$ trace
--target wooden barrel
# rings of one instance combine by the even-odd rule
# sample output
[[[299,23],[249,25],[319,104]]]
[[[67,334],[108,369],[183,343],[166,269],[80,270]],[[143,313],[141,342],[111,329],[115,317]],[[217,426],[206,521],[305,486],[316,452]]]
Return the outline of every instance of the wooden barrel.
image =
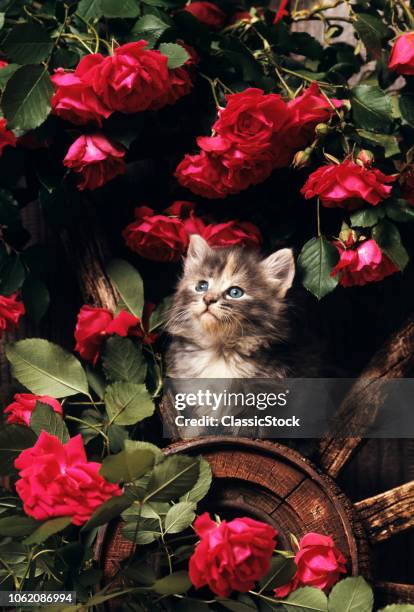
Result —
[[[212,467],[213,481],[209,494],[200,504],[200,511],[207,510],[229,519],[239,516],[248,516],[272,524],[279,531],[278,548],[291,548],[289,537],[290,532],[298,537],[312,531],[333,536],[337,545],[347,558],[349,574],[371,577],[369,549],[363,528],[351,504],[332,479],[323,474],[306,459],[297,452],[280,444],[233,437],[209,437],[202,439],[176,442],[165,450],[166,454],[180,453],[193,454],[202,454]],[[105,529],[100,538],[97,553],[97,557],[103,570],[104,583],[108,583],[116,573],[122,560],[129,556],[135,546],[121,536],[122,523],[116,522]]]

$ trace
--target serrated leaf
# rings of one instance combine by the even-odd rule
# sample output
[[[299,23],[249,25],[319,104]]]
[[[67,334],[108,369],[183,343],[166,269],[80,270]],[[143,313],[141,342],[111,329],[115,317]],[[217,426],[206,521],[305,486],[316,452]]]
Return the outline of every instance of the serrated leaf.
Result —
[[[164,43],[160,45],[159,50],[162,54],[168,57],[168,68],[172,70],[181,66],[184,65],[189,58],[190,57],[188,51],[178,44],[172,43]]]
[[[30,427],[38,436],[43,431],[57,437],[62,443],[66,443],[70,438],[68,430],[62,417],[60,414],[56,413],[50,405],[42,403],[38,401],[31,415],[30,422]]]
[[[376,226],[375,226],[372,232],[372,236],[380,248],[402,272],[405,268],[409,260],[408,254],[401,241],[401,237],[399,231],[395,225],[388,221],[382,221]]]
[[[379,205],[377,206],[372,206],[368,208],[358,210],[354,212],[350,215],[351,227],[372,227],[386,215],[386,211],[385,206]]]
[[[123,304],[127,310],[137,317],[141,319],[144,302],[144,291],[142,278],[136,269],[132,265],[125,261],[120,259],[114,259],[109,264],[107,268],[107,273],[116,287],[121,297]]]
[[[260,580],[260,586],[263,591],[272,591],[276,588],[288,584],[295,574],[297,568],[294,559],[284,557],[279,555],[277,556],[273,556],[271,560],[271,566],[269,572]]]
[[[109,18],[133,18],[139,16],[139,4],[138,0],[100,0],[101,7],[101,11],[103,16]]]
[[[165,325],[167,320],[168,314],[173,298],[173,296],[167,296],[158,304],[156,308],[151,315],[149,327],[151,332]]]
[[[193,522],[195,518],[195,512],[196,504],[192,502],[179,502],[171,507],[165,518],[165,533],[178,533],[188,528]]]
[[[152,589],[157,593],[163,595],[181,594],[189,590],[192,585],[187,572],[183,570],[181,571],[175,572],[158,580],[152,585]]]
[[[155,15],[147,14],[138,20],[133,27],[131,34],[134,36],[141,37],[148,42],[150,47],[153,47],[158,40],[170,26]]]
[[[110,422],[120,425],[132,425],[154,414],[155,406],[144,384],[137,384],[125,382],[116,382],[107,387],[104,399],[106,408]]]
[[[53,89],[47,69],[40,65],[26,65],[18,69],[8,81],[2,97],[2,107],[4,115],[7,120],[9,128],[24,131],[32,130],[42,124],[47,117],[51,109],[50,102],[53,93]]]
[[[126,450],[132,451],[130,450],[140,449],[149,450],[153,453],[154,457],[154,463],[157,464],[165,460],[165,456],[161,449],[155,445],[151,443],[143,441],[139,441],[127,439],[124,444]]]
[[[200,458],[200,462],[199,475],[197,481],[192,489],[180,498],[180,501],[193,502],[198,502],[205,497],[209,490],[211,485],[212,479],[212,473],[210,465],[204,458]]]
[[[190,490],[196,484],[199,474],[199,459],[182,455],[174,455],[176,456],[167,457],[165,461],[155,466],[150,480],[147,489],[145,501],[159,501],[161,502],[174,500],[179,498]]]
[[[349,577],[342,580],[335,585],[332,590],[329,597],[329,612],[372,612],[374,598],[372,589],[369,584],[365,581],[363,577]]]
[[[146,376],[147,367],[142,352],[137,347],[132,340],[128,338],[123,338],[115,335],[107,339],[103,352],[102,359],[103,368],[106,376],[111,382],[120,381],[138,383],[144,383]]]
[[[47,312],[50,302],[50,295],[47,287],[42,280],[30,274],[25,280],[22,287],[22,296],[26,311],[26,313],[35,323],[39,323],[39,322]]]
[[[8,81],[11,77],[17,70],[21,66],[18,64],[12,63],[5,66],[2,68],[0,68],[0,91],[4,90],[5,87]]]
[[[375,59],[379,59],[381,55],[383,40],[388,36],[388,28],[378,16],[367,13],[357,13],[354,27],[359,36],[366,48],[369,55],[370,55]]]
[[[99,507],[87,522],[81,529],[83,531],[87,531],[99,526],[107,523],[119,516],[133,503],[134,499],[127,490],[123,495],[111,498]]]
[[[385,159],[391,157],[400,153],[400,146],[397,137],[393,135],[384,134],[380,134],[375,132],[371,132],[367,130],[357,129],[356,131],[359,137],[366,141],[371,146],[375,146],[382,147],[384,150]]]
[[[51,52],[53,48],[53,43],[47,31],[39,24],[36,22],[17,24],[10,32],[2,46],[6,56],[18,64],[35,64],[40,62],[46,58]]]
[[[399,222],[408,222],[414,220],[414,206],[404,199],[400,198],[395,198],[397,199],[388,200],[386,206],[386,213],[388,217],[394,221]]]
[[[22,542],[26,545],[29,546],[36,544],[39,544],[43,542],[53,535],[61,531],[67,527],[72,521],[72,517],[58,517],[45,522],[39,527],[28,537]]]
[[[134,504],[121,515],[126,524],[122,531],[123,536],[134,543],[144,545],[152,542],[161,536],[161,530],[160,517],[149,505],[145,504],[141,506]]]
[[[25,426],[13,425],[8,425],[0,427],[0,475],[7,475],[14,471],[14,461],[21,451],[34,446],[37,438],[33,431],[29,428]]]
[[[6,517],[0,519],[0,537],[17,537],[26,536],[34,532],[38,528],[41,523],[30,517],[26,516],[18,516],[15,515]]]
[[[39,395],[48,395],[55,398],[67,397],[79,393],[88,394],[88,387],[85,373],[79,361],[72,355],[54,343],[42,339],[32,338],[19,341],[6,347],[6,355],[11,365],[14,377],[24,386],[33,393]]]
[[[77,7],[77,11],[82,17],[88,21],[101,17],[103,13],[102,12],[101,0],[80,0]]]
[[[120,482],[124,482],[128,483],[134,481],[140,477],[153,467],[155,459],[154,455],[151,450],[136,448],[121,451],[120,453],[106,457],[103,461],[100,470],[100,474],[107,480],[115,483]]]
[[[352,90],[352,109],[354,121],[359,127],[376,132],[388,132],[392,126],[393,120],[393,111],[390,96],[378,87],[364,84],[356,86]]]
[[[304,245],[298,259],[298,267],[302,271],[303,277],[302,281],[304,286],[319,300],[330,292],[338,285],[338,279],[331,276],[332,270],[338,261],[339,257],[337,249],[325,237],[321,236],[317,238],[313,238]]]
[[[323,591],[319,589],[310,587],[304,587],[296,590],[291,593],[286,600],[278,600],[283,606],[286,612],[302,612],[306,611],[313,612],[328,612],[328,601],[327,597]]]

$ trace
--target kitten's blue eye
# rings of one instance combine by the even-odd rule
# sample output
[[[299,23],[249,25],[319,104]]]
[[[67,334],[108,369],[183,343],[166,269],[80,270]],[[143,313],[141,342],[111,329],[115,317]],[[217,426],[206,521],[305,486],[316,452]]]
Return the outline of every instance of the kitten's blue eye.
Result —
[[[226,292],[229,297],[234,298],[239,298],[243,296],[244,294],[244,290],[239,287],[235,286],[228,288],[227,292]]]
[[[202,280],[198,282],[195,288],[196,291],[199,292],[205,292],[208,290],[209,284],[207,281],[203,280]]]

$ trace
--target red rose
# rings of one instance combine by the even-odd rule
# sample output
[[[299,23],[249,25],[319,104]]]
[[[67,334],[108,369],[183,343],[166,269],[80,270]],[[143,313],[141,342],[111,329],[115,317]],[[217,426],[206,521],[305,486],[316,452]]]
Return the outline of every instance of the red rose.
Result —
[[[205,25],[214,29],[219,29],[223,26],[226,19],[225,13],[216,5],[207,1],[195,1],[185,6],[183,10],[188,12]]]
[[[197,52],[191,47],[182,42],[176,41],[189,53],[189,57],[183,65],[175,69],[169,70],[169,81],[164,93],[157,98],[151,106],[151,110],[156,110],[168,105],[174,104],[177,100],[186,95],[192,90],[195,77],[195,68],[199,60]]]
[[[94,91],[108,108],[125,113],[134,113],[152,108],[154,104],[156,105],[160,97],[164,96],[169,87],[168,58],[158,51],[146,49],[147,41],[141,40],[123,45],[115,49],[114,55],[106,57],[103,62],[90,77]]]
[[[146,206],[135,209],[135,220],[126,227],[122,234],[127,245],[131,250],[148,259],[161,262],[177,262],[187,249],[189,238],[181,220],[173,218],[163,215],[155,214],[153,210]]]
[[[408,32],[399,36],[393,46],[391,52],[389,63],[388,65],[389,69],[397,72],[403,75],[414,75],[414,32]]]
[[[82,125],[90,122],[102,126],[102,118],[108,118],[112,112],[95,93],[90,81],[95,69],[99,70],[105,58],[100,54],[88,54],[79,63],[74,72],[66,72],[61,68],[57,69],[51,79],[55,89],[55,93],[51,100],[52,112],[60,117],[73,123]]]
[[[17,141],[16,137],[13,132],[7,129],[7,122],[5,118],[0,118],[0,156],[1,156],[5,147],[10,146],[15,147]]]
[[[394,273],[399,271],[395,265],[380,249],[375,240],[371,239],[361,243],[354,248],[355,244],[351,241],[346,249],[339,241],[334,243],[340,255],[340,259],[330,275],[334,276],[339,275],[339,282],[343,287],[361,286],[371,282],[381,281],[386,277]]]
[[[228,247],[235,246],[260,247],[262,240],[261,233],[256,226],[249,222],[230,221],[225,223],[215,224],[208,225],[200,235],[213,247]]]
[[[341,574],[346,572],[346,560],[342,553],[336,548],[333,540],[331,537],[315,533],[308,533],[299,541],[299,550],[295,556],[295,562],[297,566],[296,574],[290,583],[279,588],[275,589],[275,597],[280,598],[284,598],[292,591],[299,587],[308,586],[325,590],[330,589],[339,579]]]
[[[126,165],[123,159],[125,153],[124,149],[110,142],[104,135],[96,133],[96,134],[80,136],[70,147],[63,162],[65,166],[70,168],[75,172],[81,174],[81,179],[77,186],[80,191],[86,188],[93,190],[100,187],[118,175],[125,173],[126,169]]]
[[[18,325],[20,317],[25,314],[25,309],[24,304],[20,301],[17,292],[7,297],[0,295],[0,338],[3,331],[10,331]]]
[[[387,184],[395,181],[397,177],[384,174],[377,169],[364,167],[352,161],[347,160],[339,164],[330,164],[320,167],[310,175],[301,191],[306,200],[317,196],[325,207],[343,207],[356,208],[366,203],[375,206],[389,196],[393,186]]]
[[[41,396],[24,393],[18,393],[14,395],[14,402],[7,406],[4,410],[4,414],[8,414],[6,421],[9,425],[14,423],[21,425],[30,426],[30,421],[32,413],[36,406],[36,402],[41,402],[52,407],[55,412],[59,414],[63,414],[61,404],[54,398],[47,396]]]
[[[212,592],[222,597],[228,597],[233,590],[240,592],[246,592],[252,589],[255,583],[263,577],[269,569],[271,556],[275,547],[276,530],[267,524],[248,518],[237,518],[229,522],[223,521],[218,525],[209,516],[207,512],[196,519],[193,526],[200,540],[189,562],[189,576],[193,585],[198,588],[208,585]]]
[[[7,61],[5,60],[0,60],[0,69],[1,69],[9,65]]]
[[[133,332],[140,322],[138,318],[124,310],[121,310],[118,315],[114,317],[113,313],[106,309],[85,305],[80,309],[75,330],[75,336],[76,344],[75,349],[81,356],[85,360],[90,361],[95,365],[99,357],[103,341],[109,335],[114,334],[119,335],[124,337]]]
[[[46,432],[42,431],[34,447],[22,451],[15,461],[15,466],[19,471],[20,478],[16,483],[16,490],[23,503],[24,511],[30,516],[38,520],[46,520],[54,517],[65,516],[72,516],[72,524],[81,525],[87,521],[99,506],[114,496],[120,496],[122,492],[118,485],[107,482],[99,473],[102,464],[94,462],[88,462],[86,456],[81,436],[77,435],[64,444],[56,437]]]
[[[288,112],[289,118],[282,131],[283,136],[292,147],[296,150],[300,149],[307,145],[313,138],[316,125],[327,122],[333,113],[335,108],[340,108],[343,103],[341,100],[332,99],[328,100],[325,96],[321,94],[318,84],[314,82],[300,95],[287,103]]]
[[[176,201],[163,211],[170,216],[177,217],[181,220],[188,235],[195,234],[200,234],[204,231],[205,225],[204,221],[195,214],[195,205],[193,202],[183,201]]]
[[[286,0],[281,0],[278,8],[277,12],[273,21],[273,24],[276,24],[284,18],[282,17],[288,16],[289,14],[287,7],[290,1]]]

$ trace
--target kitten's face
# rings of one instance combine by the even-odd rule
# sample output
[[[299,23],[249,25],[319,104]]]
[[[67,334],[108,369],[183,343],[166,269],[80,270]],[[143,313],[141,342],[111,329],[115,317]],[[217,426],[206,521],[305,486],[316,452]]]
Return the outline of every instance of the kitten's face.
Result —
[[[268,335],[280,319],[283,305],[283,299],[293,280],[294,272],[294,265],[292,253],[289,249],[284,249],[263,260],[256,253],[247,251],[241,248],[225,249],[211,249],[200,236],[192,236],[182,278],[179,284],[170,314],[169,331],[174,335],[179,335],[203,344],[211,344],[234,341],[241,337]]]

